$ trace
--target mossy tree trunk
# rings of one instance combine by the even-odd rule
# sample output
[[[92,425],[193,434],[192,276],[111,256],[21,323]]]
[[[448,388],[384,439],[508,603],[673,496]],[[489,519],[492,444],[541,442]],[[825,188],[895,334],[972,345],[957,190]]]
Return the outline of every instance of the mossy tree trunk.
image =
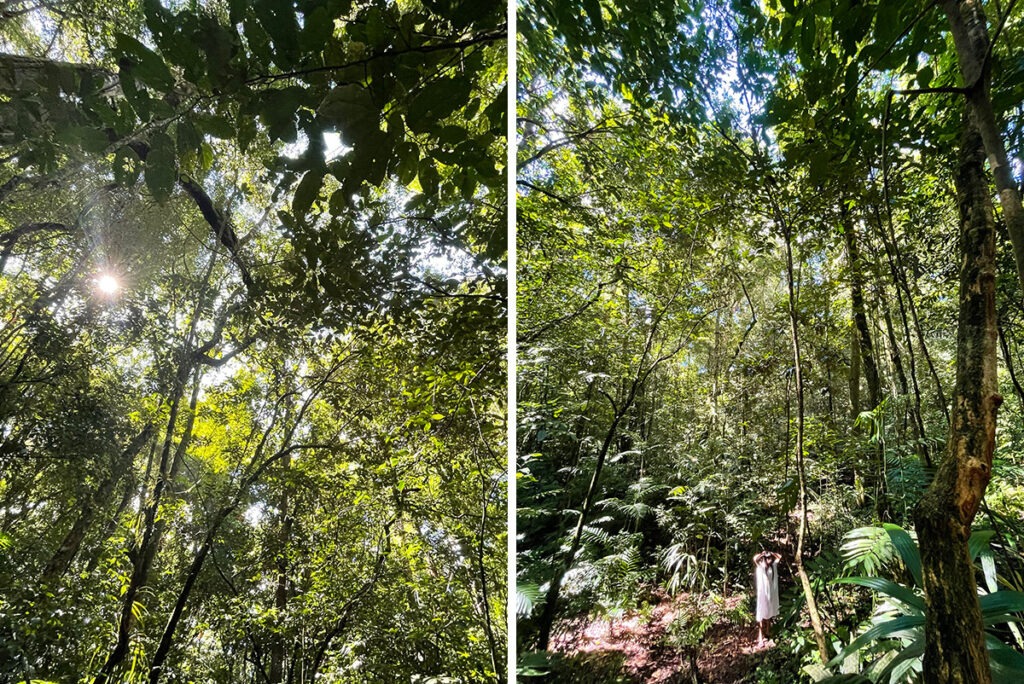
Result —
[[[920,543],[927,610],[924,680],[935,684],[991,682],[982,618],[978,601],[974,569],[967,550],[971,526],[991,476],[997,410],[1003,399],[998,392],[996,372],[995,249],[993,209],[984,170],[984,147],[975,126],[966,123],[956,181],[961,227],[960,303],[957,347],[956,380],[946,453],[931,486],[915,510],[915,521]]]

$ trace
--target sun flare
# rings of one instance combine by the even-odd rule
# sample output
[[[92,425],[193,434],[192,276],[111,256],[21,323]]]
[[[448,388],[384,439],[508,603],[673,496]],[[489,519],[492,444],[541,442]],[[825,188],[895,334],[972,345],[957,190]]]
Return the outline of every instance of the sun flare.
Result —
[[[118,280],[112,275],[108,274],[103,274],[97,278],[97,288],[103,293],[109,295],[114,294],[119,288]]]

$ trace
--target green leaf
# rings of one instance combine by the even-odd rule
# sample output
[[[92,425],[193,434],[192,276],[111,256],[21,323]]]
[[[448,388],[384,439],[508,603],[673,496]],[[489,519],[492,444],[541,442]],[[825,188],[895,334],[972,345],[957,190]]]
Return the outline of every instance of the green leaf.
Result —
[[[918,659],[922,657],[925,649],[925,638],[923,634],[914,639],[912,643],[900,650],[897,656],[893,658],[877,677],[877,681],[888,681],[886,678],[892,673],[903,663],[914,659]],[[893,681],[900,681],[894,678]]]
[[[890,596],[921,613],[925,611],[925,600],[908,588],[886,579],[875,577],[848,577],[835,580],[836,584],[852,584],[866,587]]]
[[[144,177],[147,187],[159,203],[164,203],[169,199],[177,178],[176,158],[174,152],[174,144],[166,134],[158,133],[151,137],[151,147],[145,162]]]
[[[429,158],[425,158],[420,161],[418,168],[418,179],[425,195],[436,195],[437,193],[440,181],[440,176],[433,160]]]
[[[917,82],[920,88],[927,88],[934,77],[934,72],[931,66],[925,65],[917,74]]]
[[[183,120],[178,123],[176,133],[178,154],[183,155],[188,152],[195,152],[200,150],[202,139],[193,125],[189,122]]]
[[[323,171],[314,169],[306,172],[296,188],[292,202],[292,213],[298,217],[306,215],[317,197],[322,184],[323,176]]]
[[[63,131],[61,137],[74,145],[78,146],[84,151],[96,154],[102,153],[106,149],[110,142],[107,136],[103,131],[93,127],[85,126],[72,126]]]
[[[324,45],[330,40],[334,29],[334,21],[325,5],[319,5],[305,15],[303,28],[300,39],[303,48],[310,52],[317,52],[323,49]]]
[[[905,565],[913,577],[917,586],[923,586],[922,577],[922,570],[920,553],[916,543],[906,530],[892,523],[885,523],[883,526],[901,557]]]
[[[395,172],[400,183],[407,185],[413,181],[417,174],[419,159],[419,147],[413,142],[407,141],[396,146],[394,153],[396,164]]]
[[[123,186],[131,186],[136,183],[140,174],[142,167],[142,162],[137,153],[129,147],[125,146],[119,149],[115,154],[113,169],[115,182]]]
[[[339,127],[346,142],[358,145],[359,139],[366,135],[370,135],[379,130],[380,110],[374,103],[368,90],[360,85],[349,84],[336,87],[327,94],[318,108],[318,114],[330,123]]]
[[[283,69],[287,69],[296,64],[299,56],[299,29],[296,12],[291,0],[255,0],[252,4],[252,9],[262,27],[270,37],[274,47],[273,57],[275,62]]]
[[[220,139],[233,139],[236,134],[236,129],[227,118],[220,116],[204,116],[199,118],[198,122],[203,132]]]
[[[983,550],[989,547],[990,541],[995,534],[994,530],[980,530],[972,533],[968,541],[968,548],[970,557],[973,562]]]
[[[979,603],[983,617],[984,616],[1024,611],[1024,593],[1015,591],[998,591],[998,592],[987,594],[979,597]]]
[[[537,584],[517,584],[516,589],[516,613],[518,617],[528,617],[539,604],[543,602],[544,596]]]
[[[981,551],[980,556],[986,587],[990,593],[998,591],[997,578],[997,574],[994,556],[991,548],[986,548]]]
[[[161,91],[169,91],[173,88],[175,81],[173,76],[161,57],[133,37],[118,32],[115,36],[116,48],[121,55],[130,61],[132,74],[147,85]]]
[[[925,619],[924,615],[900,616],[899,617],[876,624],[852,642],[826,665],[833,667],[839,665],[847,656],[859,650],[871,642],[881,638],[894,638],[905,633],[909,633],[913,630],[924,625]]]
[[[1019,684],[1024,678],[1024,655],[1008,647],[992,634],[986,634],[986,644],[988,649],[994,684]]]
[[[425,133],[455,111],[467,104],[471,90],[471,84],[466,78],[438,78],[423,87],[410,104],[407,113],[406,122],[411,131],[418,133]]]
[[[212,167],[214,158],[213,148],[205,141],[200,144],[201,157],[200,161],[203,172],[209,171]]]

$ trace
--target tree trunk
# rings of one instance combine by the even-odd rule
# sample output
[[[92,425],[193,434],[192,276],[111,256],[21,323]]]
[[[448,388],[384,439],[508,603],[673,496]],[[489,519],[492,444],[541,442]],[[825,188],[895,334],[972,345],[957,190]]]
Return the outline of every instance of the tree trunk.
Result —
[[[855,323],[850,330],[850,361],[849,388],[851,411],[851,421],[855,421],[861,411],[860,392],[861,364],[861,356],[859,346],[859,335]]]
[[[845,203],[840,202],[840,206],[850,274],[850,286],[853,318],[858,335],[858,345],[863,364],[864,376],[868,386],[869,402],[869,410],[874,410],[881,401],[880,379],[874,356],[874,347],[867,319],[863,293],[863,280],[861,272],[861,258],[852,217],[846,209]]]
[[[952,415],[946,454],[929,489],[915,510],[915,521],[920,543],[926,604],[924,679],[935,684],[992,682],[973,567],[967,545],[972,523],[991,476],[997,411],[1001,402],[996,375],[995,259],[994,218],[983,166],[984,156],[979,133],[971,125],[965,125],[957,182],[963,260],[960,275],[956,378]]]
[[[881,217],[878,217],[880,233],[888,257],[893,280],[896,286],[902,321],[910,354],[912,379],[914,383],[915,392],[919,394],[919,389],[907,315],[909,309],[915,335],[929,371],[936,386],[937,401],[948,424],[949,421],[949,411],[944,390],[929,351],[921,328],[912,290],[907,279],[906,270],[902,262],[902,255],[894,231],[890,212],[887,219],[890,234],[886,236],[886,231],[881,222]],[[905,293],[906,299],[902,298]]]
[[[990,40],[986,18],[981,0],[942,0],[942,6],[949,20],[967,95],[967,99],[972,121],[978,132],[987,155],[1013,249],[1019,284],[1024,291],[1024,211],[1019,190],[1013,180],[1011,167],[991,99],[991,77]]]
[[[998,336],[1001,348],[1003,353],[1004,361],[1011,379],[1013,386],[1022,410],[1024,412],[1024,387],[1021,386],[1014,367],[1011,353],[1004,332],[1003,328],[1000,324],[998,327]]]
[[[194,557],[186,576],[185,582],[176,600],[152,661],[149,674],[149,684],[157,684],[164,672],[164,665],[172,647],[176,629],[195,583],[198,578],[207,557],[212,549],[213,543],[220,526],[227,514],[223,514],[214,522],[201,547]]]
[[[651,356],[655,340],[665,309],[653,317],[633,379],[623,378],[620,387],[620,397],[618,402],[609,394],[599,389],[613,407],[613,418],[600,447],[593,475],[588,488],[565,560],[557,565],[546,595],[545,606],[539,619],[538,650],[547,650],[553,625],[557,612],[557,605],[562,581],[566,573],[571,569],[582,542],[583,531],[597,494],[601,473],[609,451],[618,433],[619,426],[634,404],[638,394],[657,367],[683,349],[681,344],[672,351],[662,354],[648,362]]]
[[[617,412],[604,438],[595,467],[565,561],[559,564],[547,592],[544,607],[539,622],[538,650],[547,650],[550,642],[551,631],[556,614],[561,585],[565,575],[571,568],[581,544],[583,530],[597,491],[601,472],[610,447],[617,433],[617,427],[623,416]]]
[[[285,637],[284,614],[287,609],[288,599],[288,581],[289,576],[288,547],[291,535],[292,521],[289,510],[289,485],[287,480],[292,458],[288,455],[283,458],[282,465],[284,482],[279,507],[281,522],[279,530],[276,564],[276,579],[274,603],[278,618],[278,624],[272,638],[270,653],[270,670],[269,679],[272,684],[283,684],[285,676],[286,641]]]
[[[868,387],[869,410],[874,411],[881,402],[881,386],[879,374],[874,354],[874,346],[866,314],[863,292],[862,262],[853,219],[847,209],[844,201],[839,201],[850,274],[850,283],[852,314],[858,335],[857,343],[863,363],[864,374]],[[880,441],[875,449],[875,510],[880,520],[887,520],[891,518],[888,502],[887,485],[885,475],[885,455]]]
[[[43,571],[41,581],[42,585],[49,586],[63,575],[76,556],[98,510],[108,505],[118,483],[130,468],[135,458],[152,436],[155,427],[150,423],[131,441],[118,457],[112,460],[110,471],[84,503],[80,514]]]
[[[132,630],[134,626],[136,598],[148,582],[149,573],[160,543],[160,532],[162,528],[157,518],[163,493],[169,482],[169,470],[173,438],[188,370],[184,364],[179,370],[174,384],[172,400],[161,455],[160,471],[150,501],[145,509],[142,538],[127,552],[132,562],[132,569],[122,602],[118,623],[116,641],[92,683],[105,684],[120,667],[128,654]]]
[[[777,222],[784,231],[786,253],[789,312],[794,363],[794,378],[797,402],[797,427],[795,451],[799,486],[800,508],[795,556],[795,564],[805,598],[822,664],[829,660],[827,642],[811,584],[803,564],[802,556],[807,529],[807,518],[808,495],[803,455],[804,437],[804,397],[801,368],[801,356],[798,325],[797,305],[794,286],[794,278],[791,231],[787,223],[778,215]]]
[[[167,521],[158,515],[165,491],[175,480],[191,438],[200,386],[200,374],[197,370],[189,406],[189,413],[183,433],[175,448],[174,439],[186,383],[197,366],[193,348],[196,320],[194,319],[182,350],[182,357],[174,379],[169,415],[161,452],[159,471],[149,502],[145,509],[142,539],[128,552],[132,562],[132,570],[127,588],[123,597],[116,642],[92,684],[105,684],[121,665],[127,655],[132,630],[134,626],[134,603],[139,593],[148,583],[151,569],[161,545]],[[210,271],[215,260],[211,259]],[[207,271],[207,283],[211,274]],[[199,306],[194,315],[198,316]],[[220,334],[218,329],[215,336]]]

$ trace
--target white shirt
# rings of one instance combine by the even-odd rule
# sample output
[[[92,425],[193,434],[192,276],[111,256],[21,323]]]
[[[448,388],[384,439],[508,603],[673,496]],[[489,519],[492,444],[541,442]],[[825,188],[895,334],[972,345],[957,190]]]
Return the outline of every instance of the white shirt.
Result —
[[[777,616],[779,611],[778,568],[776,561],[772,559],[762,560],[756,563],[755,577],[756,581],[756,619],[759,621]]]

